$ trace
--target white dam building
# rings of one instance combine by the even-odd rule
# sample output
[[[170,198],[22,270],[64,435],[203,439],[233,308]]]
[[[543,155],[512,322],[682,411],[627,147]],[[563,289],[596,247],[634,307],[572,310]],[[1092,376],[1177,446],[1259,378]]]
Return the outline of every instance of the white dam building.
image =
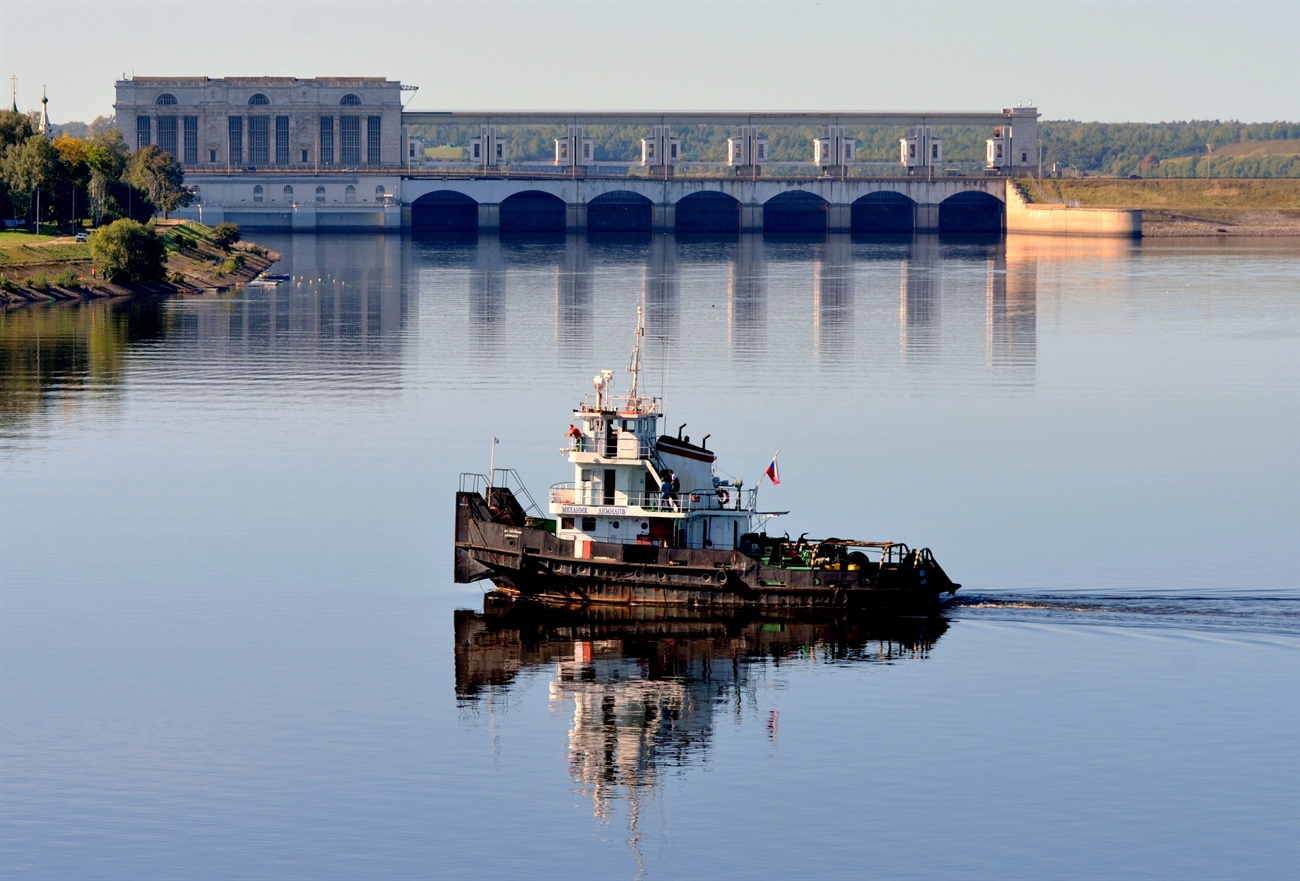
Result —
[[[177,214],[210,224],[230,220],[251,229],[446,232],[908,232],[1006,229],[1008,177],[1037,174],[1039,161],[1038,112],[1033,106],[976,112],[805,112],[411,111],[401,103],[415,88],[381,77],[140,77],[116,82],[115,121],[132,150],[155,144],[182,163],[196,202]],[[425,161],[422,142],[409,136],[411,125],[469,128],[464,161]],[[987,128],[987,161],[958,167],[944,158],[941,130],[955,125]],[[631,126],[643,131],[639,159],[599,157],[586,126]],[[553,126],[556,132],[554,156],[509,161],[510,126]],[[894,126],[904,131],[893,161],[861,161],[851,132],[869,126]],[[703,161],[682,152],[682,128],[705,125],[731,128],[726,157]],[[780,126],[814,131],[805,158],[776,164],[767,153],[769,131]]]
[[[137,77],[117,82],[114,108],[119,128],[132,150],[155,143],[185,165],[188,184],[196,188],[196,204],[184,214],[212,222],[231,220],[251,227],[314,228],[320,227],[367,228],[400,227],[401,213],[397,201],[404,146],[400,83],[380,77],[324,77],[307,80],[289,77]]]

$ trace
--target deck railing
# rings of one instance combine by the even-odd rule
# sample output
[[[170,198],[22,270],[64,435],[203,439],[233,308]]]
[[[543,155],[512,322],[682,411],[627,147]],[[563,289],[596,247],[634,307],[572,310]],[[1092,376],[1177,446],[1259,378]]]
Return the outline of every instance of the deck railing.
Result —
[[[713,510],[741,511],[752,509],[755,498],[755,490],[732,487],[707,488],[680,492],[674,496],[666,497],[659,491],[633,493],[615,492],[611,502],[602,489],[576,487],[573,482],[554,484],[550,489],[550,503],[556,505],[579,505],[589,507],[638,507],[648,511],[680,513]]]

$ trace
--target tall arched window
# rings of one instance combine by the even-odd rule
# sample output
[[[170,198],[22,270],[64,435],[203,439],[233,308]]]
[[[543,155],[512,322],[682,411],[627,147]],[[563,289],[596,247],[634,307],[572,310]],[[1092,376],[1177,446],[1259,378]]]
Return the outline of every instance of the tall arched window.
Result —
[[[375,187],[375,195],[376,201],[383,201],[386,195],[385,188],[381,185]]]
[[[173,95],[169,93],[165,93],[157,96],[155,103],[157,105],[174,105],[178,104],[177,98]]]
[[[253,190],[253,202],[263,202],[264,198],[264,191],[262,185],[256,185]]]
[[[269,99],[263,94],[258,93],[252,96],[248,99],[248,104],[254,106],[262,106],[269,105],[270,103]]]
[[[356,201],[356,190],[354,185],[348,185],[345,189],[345,202],[352,203]]]
[[[286,185],[283,189],[283,194],[285,202],[293,202],[293,186]]]
[[[326,201],[325,196],[325,186],[317,186],[315,190],[315,201],[318,203],[323,203]]]
[[[354,94],[349,94],[344,96],[340,101],[340,105],[345,106],[360,106],[362,102],[360,97]]]

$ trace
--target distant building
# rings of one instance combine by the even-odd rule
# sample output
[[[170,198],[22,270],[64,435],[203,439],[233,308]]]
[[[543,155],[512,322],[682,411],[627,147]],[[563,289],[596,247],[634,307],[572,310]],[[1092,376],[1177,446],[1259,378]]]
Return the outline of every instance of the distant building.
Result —
[[[402,118],[401,83],[380,77],[321,77],[310,79],[287,77],[136,77],[116,82],[115,121],[132,151],[153,144],[174,156],[185,167],[187,183],[195,193],[194,204],[175,215],[213,223],[228,220],[255,228],[304,229],[393,229],[401,227],[400,171],[408,162]]]
[[[405,164],[400,83],[380,77],[319,77],[311,80],[288,77],[136,77],[117,81],[115,108],[117,123],[132,150],[155,144],[193,171],[261,169],[335,169],[396,168]]]

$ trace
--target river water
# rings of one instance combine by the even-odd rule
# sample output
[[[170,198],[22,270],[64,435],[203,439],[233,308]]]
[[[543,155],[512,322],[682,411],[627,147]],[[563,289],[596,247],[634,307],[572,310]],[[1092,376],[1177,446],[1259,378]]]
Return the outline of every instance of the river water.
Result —
[[[1300,251],[1296,241],[1094,241],[1038,238],[501,240],[435,241],[359,236],[265,237],[291,284],[201,297],[29,308],[0,315],[0,873],[6,878],[705,877],[1074,878],[1296,878],[1300,865]],[[647,382],[666,397],[668,431],[709,437],[724,469],[752,485],[779,448],[782,484],[761,489],[761,507],[793,512],[772,528],[928,545],[963,590],[941,621],[793,623],[485,614],[481,586],[451,583],[452,498],[460,471],[485,471],[495,435],[497,465],[516,468],[535,496],[573,475],[558,452],[573,409],[601,367],[624,374],[639,302],[647,309]]]

